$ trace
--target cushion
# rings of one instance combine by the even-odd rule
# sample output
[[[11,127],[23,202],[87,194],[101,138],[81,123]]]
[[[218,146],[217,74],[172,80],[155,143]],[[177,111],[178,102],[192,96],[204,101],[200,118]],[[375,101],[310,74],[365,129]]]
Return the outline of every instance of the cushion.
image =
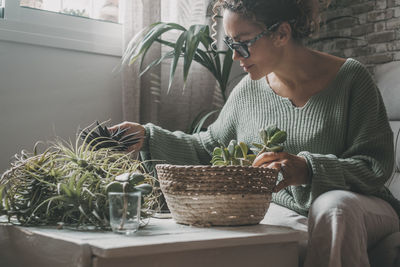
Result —
[[[396,153],[395,158],[395,164],[396,164],[394,173],[390,180],[386,184],[394,196],[398,199],[400,199],[400,121],[390,121],[390,124],[394,133],[395,153]]]
[[[389,63],[380,65],[376,67],[375,74],[375,78],[382,95],[387,111],[390,120],[400,120],[400,74],[400,61],[395,61]]]

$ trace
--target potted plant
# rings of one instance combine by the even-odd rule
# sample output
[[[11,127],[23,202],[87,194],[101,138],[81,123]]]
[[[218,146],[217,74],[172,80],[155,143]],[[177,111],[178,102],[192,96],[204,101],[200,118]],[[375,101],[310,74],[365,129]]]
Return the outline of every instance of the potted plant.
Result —
[[[232,52],[230,49],[224,50],[218,50],[213,47],[213,40],[210,35],[209,25],[194,24],[187,29],[179,24],[171,23],[157,22],[145,28],[129,42],[128,47],[123,55],[122,62],[129,65],[133,64],[140,59],[140,75],[142,75],[152,67],[158,65],[164,60],[171,59],[168,91],[170,90],[179,59],[183,58],[183,77],[184,83],[183,87],[185,87],[189,72],[193,61],[198,63],[207,69],[215,78],[220,89],[224,102],[226,102],[227,96],[227,90],[232,64]],[[155,43],[159,43],[172,49],[146,66],[143,66],[143,60],[150,47]],[[202,126],[206,119],[217,111],[212,111],[203,116],[199,116],[194,120],[198,122],[193,124],[191,132],[197,132],[201,130]],[[179,31],[180,33],[175,42],[166,41],[161,38],[162,34],[170,31]]]

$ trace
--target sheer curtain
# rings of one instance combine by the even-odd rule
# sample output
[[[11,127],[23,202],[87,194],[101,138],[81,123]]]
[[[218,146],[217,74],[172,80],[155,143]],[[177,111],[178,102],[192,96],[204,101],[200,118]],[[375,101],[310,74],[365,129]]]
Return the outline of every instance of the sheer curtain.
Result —
[[[215,79],[205,68],[194,62],[190,70],[186,87],[183,91],[182,67],[183,61],[177,69],[171,90],[167,94],[170,61],[164,61],[158,68],[154,68],[148,73],[138,79],[138,64],[125,69],[123,75],[124,84],[123,93],[123,109],[124,119],[143,123],[151,122],[171,130],[186,130],[194,118],[202,111],[209,111],[222,104],[218,99],[218,90]],[[124,38],[126,43],[139,31],[150,23],[158,21],[178,23],[187,28],[193,24],[211,24],[211,17],[206,15],[210,0],[127,0],[125,8],[125,24]],[[170,50],[166,47],[157,46],[150,52],[145,64],[158,57],[162,53]],[[163,34],[163,39],[176,40],[177,33]]]
[[[142,123],[151,121],[158,124],[159,102],[159,96],[151,91],[156,92],[160,92],[160,81],[157,85],[157,79],[161,74],[161,67],[155,67],[141,77],[139,77],[139,67],[137,63],[130,66],[124,66],[122,72],[123,85],[122,94],[122,100],[123,120],[138,122]],[[129,42],[137,33],[150,24],[161,20],[161,0],[126,0],[122,2],[121,10],[123,11],[123,50],[125,50]],[[157,58],[161,55],[161,49],[159,45],[155,45],[149,51],[144,64],[147,64]]]

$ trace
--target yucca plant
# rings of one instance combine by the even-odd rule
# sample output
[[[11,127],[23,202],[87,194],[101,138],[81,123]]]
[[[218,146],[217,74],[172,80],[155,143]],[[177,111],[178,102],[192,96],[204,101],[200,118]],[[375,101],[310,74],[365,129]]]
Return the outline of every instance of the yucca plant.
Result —
[[[228,83],[233,62],[232,57],[232,52],[230,49],[224,50],[217,50],[212,48],[213,40],[210,35],[209,25],[191,25],[188,29],[178,24],[174,23],[157,22],[145,28],[139,33],[129,42],[128,47],[124,53],[122,59],[123,64],[131,65],[140,59],[140,75],[144,74],[151,68],[159,64],[164,60],[171,59],[168,90],[170,90],[179,60],[183,57],[183,79],[184,83],[183,88],[185,88],[191,65],[194,61],[200,64],[208,70],[215,78],[221,91],[224,103],[226,103]],[[157,59],[153,61],[147,66],[143,66],[144,59],[149,49],[155,43],[159,43],[170,48],[170,50]],[[203,124],[208,117],[216,112],[212,111],[195,119],[196,123],[190,127],[192,132],[199,132]],[[175,42],[163,40],[161,36],[165,33],[171,31],[180,31],[179,36]]]
[[[15,218],[20,225],[54,225],[59,223],[76,226],[93,226],[109,230],[108,192],[123,191],[141,191],[143,196],[142,217],[149,217],[151,209],[156,206],[159,197],[154,187],[155,179],[144,172],[141,162],[132,159],[130,154],[114,150],[110,147],[106,148],[99,148],[93,145],[96,139],[89,142],[88,137],[96,128],[89,130],[87,128],[79,133],[74,144],[60,139],[50,143],[47,149],[42,153],[38,153],[36,144],[33,153],[22,151],[20,155],[16,155],[11,167],[0,177],[0,215],[7,215],[10,222]],[[89,131],[84,141],[81,140],[82,132]]]
[[[221,51],[212,48],[213,40],[210,35],[209,26],[197,24],[189,27],[188,29],[176,23],[156,22],[147,27],[138,34],[129,42],[128,47],[123,55],[122,62],[130,65],[134,63],[141,57],[140,67],[141,71],[140,75],[142,75],[152,67],[157,65],[166,59],[172,59],[171,63],[168,90],[170,90],[179,59],[183,58],[184,63],[183,68],[183,77],[184,83],[186,83],[191,65],[194,60],[210,71],[217,81],[220,87],[224,98],[232,65],[232,51],[229,49]],[[143,60],[150,47],[156,42],[168,46],[171,50],[152,62],[146,67],[143,66]],[[170,42],[162,39],[161,35],[169,31],[177,31],[181,32],[175,42]],[[224,59],[219,58],[224,54]]]

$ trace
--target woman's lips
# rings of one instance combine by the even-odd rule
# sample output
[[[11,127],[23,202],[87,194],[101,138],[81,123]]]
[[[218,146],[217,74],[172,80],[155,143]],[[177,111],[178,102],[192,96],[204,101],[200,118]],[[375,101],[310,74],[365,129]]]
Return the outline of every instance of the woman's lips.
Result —
[[[254,64],[250,65],[241,65],[241,67],[245,70],[243,71],[248,72],[250,68],[254,66]]]

